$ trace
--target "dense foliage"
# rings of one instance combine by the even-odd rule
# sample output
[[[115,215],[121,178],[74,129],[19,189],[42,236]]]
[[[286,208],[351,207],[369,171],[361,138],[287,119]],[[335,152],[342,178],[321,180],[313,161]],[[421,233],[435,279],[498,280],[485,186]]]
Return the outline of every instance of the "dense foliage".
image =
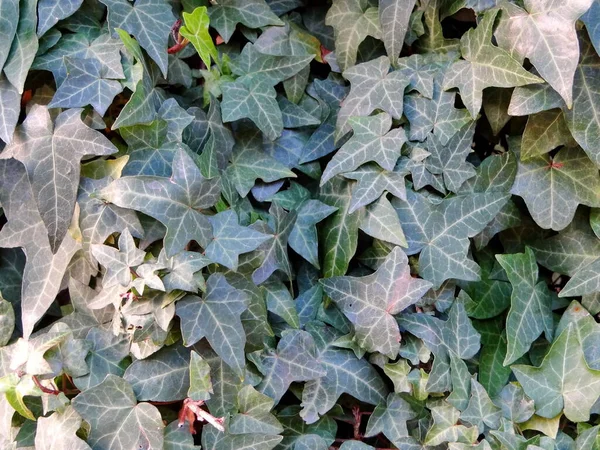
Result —
[[[598,450],[600,441],[600,253],[600,1],[596,0],[71,0],[0,0],[0,365],[0,449],[105,450],[343,450],[448,448],[452,450]]]

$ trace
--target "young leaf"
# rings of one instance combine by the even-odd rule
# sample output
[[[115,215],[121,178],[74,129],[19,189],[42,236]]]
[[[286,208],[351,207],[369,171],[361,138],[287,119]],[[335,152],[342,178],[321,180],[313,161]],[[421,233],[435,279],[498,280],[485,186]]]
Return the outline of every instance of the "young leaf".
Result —
[[[206,7],[197,7],[191,14],[184,12],[183,17],[184,24],[179,31],[180,35],[189,40],[196,50],[207,68],[211,68],[211,59],[217,62],[219,57],[217,50],[209,33],[209,17]]]

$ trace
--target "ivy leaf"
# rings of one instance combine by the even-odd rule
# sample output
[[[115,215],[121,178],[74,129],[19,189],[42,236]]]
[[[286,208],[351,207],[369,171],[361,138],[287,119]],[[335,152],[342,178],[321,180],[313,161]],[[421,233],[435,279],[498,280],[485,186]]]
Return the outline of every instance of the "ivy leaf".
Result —
[[[283,438],[279,436],[259,434],[244,434],[240,435],[226,434],[220,432],[211,426],[202,433],[202,448],[208,450],[271,450],[277,446]]]
[[[537,156],[526,161],[520,161],[517,176],[511,192],[523,198],[533,218],[540,227],[547,229],[562,230],[573,220],[578,204],[584,204],[590,206],[600,206],[600,182],[597,169],[592,165],[588,157],[578,148],[566,148],[561,150],[553,157],[546,155]]]
[[[176,304],[176,312],[181,320],[181,328],[185,346],[189,346],[194,344],[205,337],[221,358],[238,374],[242,374],[245,364],[244,347],[246,340],[240,317],[241,313],[247,309],[249,300],[247,294],[231,286],[222,274],[215,273],[208,278],[206,294],[201,298],[190,294]]]
[[[229,425],[229,431],[233,434],[243,434],[258,433],[268,435],[279,435],[283,430],[283,428],[271,411],[274,405],[273,399],[255,390],[254,387],[247,385],[238,392],[238,403],[239,413],[233,416]]]
[[[471,380],[471,397],[467,408],[461,414],[461,421],[471,425],[475,426],[480,430],[484,430],[486,426],[492,429],[496,429],[500,427],[501,410],[493,404],[488,394],[483,386],[473,378]]]
[[[320,184],[321,186],[333,177],[341,173],[353,171],[363,164],[370,161],[376,162],[384,169],[392,171],[400,154],[402,146],[406,141],[406,137],[403,128],[392,129],[392,118],[386,112],[377,115],[368,117],[354,117],[348,120],[354,132],[352,138],[340,148],[328,164],[321,178]]]
[[[196,7],[191,14],[184,11],[183,16],[184,25],[179,30],[180,35],[189,40],[197,51],[201,59],[209,69],[211,66],[211,60],[218,61],[218,53],[208,29],[209,27],[209,20],[208,12],[206,7]]]
[[[190,381],[187,396],[193,400],[208,400],[214,392],[211,381],[210,372],[210,366],[199,354],[192,350],[190,354],[189,373],[189,379]]]
[[[523,136],[521,147],[521,159],[524,160],[547,153],[556,148],[563,145],[572,147],[574,143],[564,118],[563,112],[556,109],[548,111],[543,111],[539,113],[533,114],[529,117],[527,123]]]
[[[455,408],[448,404],[443,405],[432,408],[431,412],[434,423],[425,436],[425,444],[434,446],[444,442],[456,442],[468,444],[473,444],[476,440],[479,434],[477,427],[469,427],[457,424],[461,413]]]
[[[176,401],[185,398],[190,384],[189,368],[190,360],[190,352],[180,345],[173,345],[162,349],[148,358],[141,360],[134,361],[126,370],[123,377],[131,386],[136,396],[139,401]]]
[[[421,141],[427,138],[429,133],[433,131],[434,135],[439,138],[440,142],[444,145],[461,129],[472,120],[469,112],[465,109],[458,109],[454,107],[455,103],[456,93],[442,90],[440,77],[436,77],[433,84],[433,90],[431,99],[424,95],[413,93],[409,94],[404,97],[404,112],[409,122],[410,126],[407,132],[410,139]]]
[[[344,275],[357,248],[358,232],[360,221],[360,215],[356,212],[351,213],[349,210],[352,197],[352,184],[340,177],[335,177],[322,186],[319,195],[321,201],[338,209],[324,222],[321,238],[323,242],[324,253],[323,260],[323,276],[328,277]]]
[[[19,0],[5,0],[0,3],[0,16],[6,18],[10,17],[14,20],[4,20],[0,29],[0,36],[2,39],[2,43],[0,46],[0,68],[3,68],[10,51],[12,42],[17,30],[18,21],[15,19],[19,17]]]
[[[72,406],[67,406],[65,410],[61,412],[56,412],[48,417],[41,417],[38,422],[35,435],[35,447],[41,449],[60,449],[89,450],[90,446],[76,434],[81,425],[82,421],[78,414]]]
[[[72,402],[74,409],[90,424],[91,430],[87,440],[93,450],[99,449],[118,450],[132,450],[141,448],[162,448],[163,442],[163,424],[158,409],[148,403],[137,403],[134,393],[130,385],[124,380],[114,375],[108,375],[102,383],[79,394]]]
[[[484,88],[492,86],[503,87],[510,87],[542,82],[540,78],[528,72],[506,51],[491,44],[493,26],[498,10],[485,13],[477,28],[469,30],[461,39],[461,51],[464,61],[455,62],[446,72],[443,84],[444,89],[458,87],[463,101],[473,118],[476,118],[481,108],[482,100],[482,92]]]
[[[525,252],[511,255],[497,255],[496,258],[505,271],[513,287],[513,292],[511,298],[511,307],[507,319],[507,333],[508,347],[504,365],[511,364],[528,351],[532,343],[544,332],[547,339],[553,339],[552,298],[544,281],[538,282],[538,271],[534,253],[527,247]]]
[[[211,224],[213,228],[214,235],[211,242],[206,248],[205,255],[214,262],[221,264],[232,270],[237,270],[238,258],[240,254],[249,252],[254,250],[271,237],[250,228],[239,226],[237,214],[231,210],[227,210],[209,218]]]
[[[284,24],[271,10],[264,0],[222,0],[208,10],[211,24],[219,33],[226,44],[229,41],[235,30],[238,22],[250,28],[258,28],[270,25],[282,26]]]
[[[258,178],[267,183],[290,177],[296,177],[296,175],[284,165],[272,157],[265,153],[262,149],[262,138],[260,134],[257,130],[249,130],[238,135],[236,145],[233,150],[231,158],[231,163],[225,171],[223,176],[233,184],[240,196],[246,197]]]
[[[571,109],[563,108],[566,121],[573,137],[586,152],[590,159],[597,165],[600,161],[600,154],[597,147],[600,137],[600,120],[597,115],[598,108],[597,104],[598,76],[600,72],[600,58],[583,32],[579,37],[581,55],[581,59],[575,71],[573,90],[573,105]]]
[[[346,178],[358,181],[352,190],[352,200],[349,209],[350,214],[362,207],[370,204],[380,198],[384,191],[388,191],[396,197],[406,201],[406,193],[404,177],[408,174],[402,170],[389,171],[382,169],[375,163],[371,163],[363,165],[353,172],[349,172],[342,174]]]
[[[7,80],[3,76],[0,79],[0,139],[9,145],[12,140],[14,131],[18,122],[21,106],[21,98],[17,89]]]
[[[67,71],[67,77],[59,87],[52,100],[48,106],[51,108],[56,107],[71,108],[92,105],[99,114],[103,116],[117,94],[123,90],[121,84],[115,80],[107,79],[98,60],[94,59],[73,59],[65,58],[64,61]]]
[[[317,358],[327,372],[326,376],[306,382],[302,396],[302,410],[299,415],[309,424],[317,421],[320,415],[324,415],[333,407],[341,394],[346,393],[363,402],[375,405],[384,400],[388,390],[378,373],[365,359],[359,359],[351,350],[337,348],[333,342],[342,335],[330,327],[313,322],[306,326],[308,332],[314,337],[317,349]]]
[[[163,0],[137,0],[132,4],[126,0],[100,0],[108,9],[108,21],[110,30],[121,29],[134,36],[147,53],[158,65],[162,73],[166,77],[168,64],[166,52],[169,34],[175,19],[169,3]],[[115,37],[116,32],[112,32]]]
[[[30,336],[35,325],[51,305],[59,291],[62,278],[73,255],[78,249],[78,243],[67,233],[57,251],[53,253],[50,244],[46,227],[38,210],[34,194],[34,190],[30,182],[24,165],[13,159],[0,160],[0,203],[8,220],[0,232],[0,247],[12,248],[23,247],[27,259],[23,275],[21,300],[23,335],[26,338]]]
[[[445,146],[435,134],[429,136],[427,140],[427,149],[431,155],[425,161],[426,166],[433,174],[442,174],[444,178],[444,182],[447,188],[453,192],[457,192],[465,181],[476,175],[475,169],[471,164],[465,161],[466,157],[472,150],[471,146],[475,132],[475,121],[468,125],[466,125],[451,138]]]
[[[207,246],[212,236],[212,228],[208,219],[200,210],[209,208],[218,200],[219,190],[218,180],[206,180],[201,174],[194,161],[184,151],[180,150],[175,155],[172,166],[173,174],[171,178],[140,176],[124,177],[114,181],[100,193],[101,197],[120,207],[134,209],[150,216],[162,223],[167,229],[165,237],[165,247],[168,258],[182,250],[190,240],[195,239],[203,246]]]
[[[136,266],[140,265],[144,260],[146,253],[138,249],[129,230],[125,229],[120,235],[118,244],[119,250],[109,246],[100,244],[96,244],[92,245],[92,253],[98,262],[104,266],[107,270],[103,279],[103,286],[108,288],[114,286],[118,283],[125,287],[131,283],[132,279],[131,269]]]
[[[407,255],[419,253],[419,275],[432,283],[434,288],[439,288],[446,279],[453,278],[468,281],[475,281],[480,279],[480,268],[467,255],[469,244],[468,237],[476,235],[490,222],[507,202],[509,195],[501,192],[492,192],[465,194],[443,200],[437,204],[433,204],[421,195],[409,190],[405,201],[394,198],[392,203],[398,214],[409,245]]]
[[[282,115],[276,100],[276,92],[268,79],[259,76],[255,77],[241,77],[234,82],[230,82],[222,84],[223,100],[221,106],[224,123],[246,118],[250,118],[270,140],[276,139],[283,131]]]
[[[276,350],[269,350],[256,358],[257,367],[264,377],[258,385],[257,390],[269,396],[277,404],[292,382],[297,381],[307,381],[325,376],[327,372],[317,358],[316,353],[315,343],[311,335],[305,331],[289,329],[283,332],[281,339],[277,345]]]
[[[556,3],[533,0],[525,4],[525,10],[516,5],[502,4],[503,13],[495,35],[500,46],[508,50],[515,57],[521,60],[528,58],[540,74],[561,96],[565,101],[569,109],[572,105],[573,78],[579,57],[579,51],[575,23],[580,16],[587,11],[591,4],[592,0],[586,0],[581,2],[571,1],[564,3]]]
[[[43,35],[61,20],[70,16],[80,8],[83,0],[67,0],[59,2],[55,2],[50,0],[40,0],[38,4],[38,14],[40,18],[37,30],[38,37]]]
[[[301,204],[298,210],[297,218],[289,237],[288,242],[291,248],[297,253],[311,263],[314,267],[319,268],[317,230],[316,225],[323,220],[335,212],[337,208],[326,204],[317,199],[309,199]]]
[[[340,139],[352,128],[348,120],[354,116],[367,116],[377,109],[381,109],[396,119],[402,117],[404,89],[409,85],[410,81],[403,71],[390,71],[390,60],[386,57],[381,57],[349,68],[344,72],[344,76],[351,84],[351,91],[343,101],[337,117],[336,132],[336,140]]]
[[[382,0],[379,5],[379,19],[381,26],[383,40],[392,65],[395,66],[403,46],[405,38],[409,25],[410,17],[416,1],[410,0],[406,2],[400,2],[393,0]]]
[[[240,55],[236,60],[232,62],[232,71],[239,76],[247,76],[269,82],[273,86],[278,83],[287,79],[295,75],[307,66],[313,58],[314,54],[304,55],[306,54],[279,55],[265,54],[261,53],[256,45],[247,44],[243,49]]]
[[[87,178],[81,178],[77,200],[80,207],[79,224],[82,236],[82,247],[88,256],[89,260],[92,261],[91,249],[93,244],[101,244],[113,233],[122,231],[127,228],[136,236],[140,237],[143,233],[143,229],[134,211],[122,208],[102,201],[95,196],[98,192],[110,184],[111,178],[104,178],[100,180],[95,180]]]
[[[108,374],[112,374],[117,376],[121,376],[125,373],[125,368],[122,362],[128,355],[130,344],[128,339],[123,335],[116,336],[110,331],[106,331],[100,328],[95,327],[90,329],[85,339],[92,344],[90,352],[86,358],[86,362],[89,368],[89,373],[81,377],[77,377],[73,379],[76,386],[83,391],[100,384]]]
[[[337,61],[343,71],[349,69],[356,63],[357,53],[360,45],[368,35],[378,39],[381,37],[381,27],[380,26],[377,7],[372,7],[367,0],[335,0],[332,6],[327,13],[326,17],[325,24],[331,26],[335,31],[335,46]]]
[[[359,228],[372,237],[404,247],[408,246],[407,242],[401,227],[398,216],[387,197],[383,196],[375,202],[364,209]]]
[[[366,438],[375,436],[379,433],[383,433],[394,445],[403,446],[402,438],[407,438],[409,434],[406,422],[417,417],[415,413],[408,402],[400,395],[396,393],[392,393],[387,397],[386,401],[379,404],[375,409],[369,420],[365,434]]]
[[[293,229],[297,216],[297,211],[285,212],[282,208],[273,203],[269,211],[270,219],[268,223],[268,227],[272,232],[273,238],[263,243],[257,250],[262,254],[261,262],[261,266],[254,271],[252,275],[252,279],[257,286],[265,281],[278,269],[287,275],[288,280],[292,280],[292,269],[287,250],[288,239]]]
[[[584,422],[589,420],[590,409],[600,395],[600,372],[589,368],[585,361],[582,348],[572,323],[556,338],[545,357],[540,367],[517,365],[512,366],[513,371],[524,390],[526,394],[534,400],[537,415],[547,418],[552,418],[563,412],[568,419],[575,422]]]
[[[36,33],[37,20],[36,7],[36,2],[29,1],[19,4],[19,20],[16,33],[12,43],[10,52],[3,69],[6,77],[19,93],[23,92],[26,79],[39,47],[39,43]],[[12,22],[9,26],[13,26]]]
[[[67,232],[74,210],[80,171],[80,160],[87,155],[110,155],[117,149],[100,133],[86,126],[81,119],[81,109],[67,110],[59,115],[53,123],[50,113],[46,107],[36,105],[29,113],[24,123],[18,128],[13,141],[2,153],[3,158],[14,157],[25,165],[39,212],[48,231],[49,241],[53,252],[57,251]]]
[[[396,357],[399,351],[400,333],[393,315],[399,313],[420,299],[431,286],[429,282],[411,277],[408,265],[408,259],[402,250],[396,247],[374,274],[363,277],[350,277],[346,276],[326,278],[320,281],[326,294],[334,301],[354,326],[355,338],[360,346],[372,352],[377,351],[392,358]]]

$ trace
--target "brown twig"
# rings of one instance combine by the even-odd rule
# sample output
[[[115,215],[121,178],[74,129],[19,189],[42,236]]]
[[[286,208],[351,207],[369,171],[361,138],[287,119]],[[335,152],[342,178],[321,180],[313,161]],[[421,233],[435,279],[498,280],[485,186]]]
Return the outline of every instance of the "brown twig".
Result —
[[[58,395],[62,392],[61,391],[57,389],[48,388],[42,385],[38,378],[34,375],[32,378],[37,387],[43,392],[49,394],[54,395]]]
[[[219,418],[215,417],[207,411],[200,407],[205,403],[202,401],[195,401],[187,397],[183,402],[183,405],[178,415],[178,423],[179,427],[183,427],[186,420],[188,421],[191,434],[195,434],[194,424],[195,420],[202,422],[206,422],[210,424],[218,430],[224,433],[224,418]]]
[[[171,30],[172,37],[175,41],[175,45],[167,49],[167,54],[173,54],[177,53],[185,48],[189,44],[189,40],[181,36],[179,32],[180,27],[182,22],[179,18],[174,24]]]

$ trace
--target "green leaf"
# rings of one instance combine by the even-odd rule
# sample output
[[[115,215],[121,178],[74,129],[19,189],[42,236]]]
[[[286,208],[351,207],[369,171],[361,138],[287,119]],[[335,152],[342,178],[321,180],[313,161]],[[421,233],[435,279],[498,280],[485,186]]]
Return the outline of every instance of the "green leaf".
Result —
[[[81,109],[67,110],[59,115],[54,122],[47,108],[43,106],[35,106],[27,116],[26,120],[16,131],[13,141],[2,153],[4,158],[14,157],[25,165],[39,212],[47,229],[52,252],[56,253],[66,235],[74,210],[80,170],[80,160],[86,156],[109,155],[116,152],[116,148],[100,133],[88,127],[81,119]]]
[[[257,433],[267,435],[279,435],[283,430],[283,428],[275,416],[271,413],[274,403],[271,398],[257,391],[251,386],[247,385],[238,392],[238,403],[239,413],[233,416],[229,425],[229,431],[233,434],[244,434]]]
[[[513,371],[524,390],[526,394],[534,400],[537,415],[547,418],[552,418],[556,416],[562,411],[569,420],[576,422],[584,422],[589,420],[590,409],[600,395],[600,372],[590,369],[585,362],[582,348],[573,325],[569,325],[555,340],[546,355],[540,367],[536,367],[521,365],[512,366]]]
[[[276,92],[269,80],[263,77],[243,77],[233,82],[227,82],[222,85],[223,99],[221,106],[224,122],[230,122],[245,118],[251,119],[270,140],[276,139],[283,131],[282,115],[276,100]]]
[[[305,331],[291,329],[284,331],[276,349],[268,351],[257,357],[256,361],[258,370],[263,374],[263,378],[256,388],[260,392],[272,398],[277,405],[293,381],[308,381],[325,376],[327,372],[317,358],[315,344],[312,336]]]
[[[497,13],[497,9],[484,14],[483,18],[476,28],[468,31],[461,39],[461,54],[465,60],[456,62],[449,67],[444,77],[443,88],[448,89],[454,87],[458,87],[463,101],[473,118],[476,118],[481,108],[483,89],[490,86],[503,87],[519,86],[542,82],[540,78],[528,72],[506,51],[491,44],[493,26]]]
[[[359,228],[367,234],[377,239],[395,244],[404,247],[408,247],[408,245],[400,224],[398,216],[393,207],[387,198],[384,195],[372,204],[367,206],[364,210]]]
[[[189,374],[189,390],[188,388],[187,396],[193,400],[208,400],[213,392],[213,388],[210,375],[210,366],[199,354],[192,350],[190,353]]]
[[[172,256],[182,250],[190,240],[194,239],[206,247],[212,236],[212,228],[208,219],[200,210],[209,208],[218,200],[219,190],[218,180],[206,180],[190,156],[181,150],[176,153],[173,162],[173,174],[171,178],[140,176],[124,177],[116,180],[100,192],[100,196],[120,207],[134,209],[150,216],[161,222],[167,229],[165,237],[165,247],[168,257]]]
[[[356,62],[359,46],[365,39],[368,35],[379,40],[382,34],[378,14],[378,9],[369,5],[368,0],[335,0],[327,13],[325,24],[331,26],[335,31],[335,46],[337,61],[343,71],[352,67]]]
[[[453,278],[469,281],[480,280],[480,269],[467,255],[469,242],[468,238],[477,234],[491,221],[506,203],[509,196],[501,192],[493,192],[465,194],[443,200],[437,204],[432,203],[421,195],[410,190],[407,193],[407,201],[393,199],[392,203],[398,214],[409,245],[407,255],[419,253],[419,275],[433,283],[433,288],[439,288],[446,279]]]
[[[572,105],[573,78],[579,57],[579,51],[575,23],[580,16],[585,13],[591,4],[591,0],[586,0],[581,2],[571,1],[563,3],[546,2],[535,0],[525,4],[525,10],[515,4],[502,4],[503,13],[495,34],[500,46],[506,49],[516,58],[520,60],[528,58],[540,74],[561,96],[565,101],[569,109]]]
[[[26,79],[39,47],[38,39],[36,34],[37,16],[36,12],[37,2],[34,0],[22,0],[19,5],[19,21],[16,33],[11,46],[10,52],[3,69],[6,77],[19,93],[23,92]]]
[[[327,205],[319,200],[314,199],[310,199],[302,203],[298,210],[298,214],[288,241],[291,248],[317,268],[319,268],[318,249],[317,230],[316,225],[320,222],[338,210],[336,207]]]
[[[501,410],[493,404],[488,394],[483,386],[474,379],[471,379],[471,397],[467,408],[461,414],[461,421],[471,425],[476,426],[479,430],[483,430],[487,427],[492,429],[496,429],[500,427]]]
[[[374,163],[369,163],[361,166],[356,171],[344,173],[343,177],[357,181],[352,192],[352,200],[348,211],[352,213],[364,206],[368,205],[377,200],[386,191],[401,199],[406,200],[406,192],[404,178],[407,173],[401,170],[389,171],[382,169]]]
[[[122,376],[125,371],[123,361],[129,354],[130,344],[128,339],[123,335],[116,336],[111,332],[94,327],[90,329],[85,339],[91,343],[90,353],[85,360],[89,368],[89,373],[81,377],[74,378],[73,381],[78,388],[82,390],[86,390],[100,384],[108,374]]]
[[[529,419],[534,413],[534,402],[524,394],[523,388],[515,383],[509,383],[503,388],[498,397],[499,406],[501,407],[503,416],[516,423],[521,423]]]
[[[126,0],[102,0],[108,9],[108,21],[110,30],[121,29],[134,36],[147,53],[158,65],[165,78],[167,74],[167,50],[168,37],[175,18],[171,10],[171,5],[164,0],[137,0],[132,4]],[[117,36],[114,30],[112,35]]]
[[[284,55],[262,54],[256,45],[247,44],[243,49],[239,57],[232,62],[232,70],[236,75],[243,76],[247,76],[253,79],[268,82],[273,86],[295,75],[307,66],[314,57],[312,54],[307,55],[303,52],[300,54]]]
[[[17,89],[8,81],[3,76],[0,80],[0,139],[9,145],[12,140],[14,131],[18,121],[21,107],[20,103],[21,99]]]
[[[597,165],[600,161],[600,155],[597,149],[597,144],[600,137],[600,120],[597,114],[598,108],[597,104],[598,76],[600,72],[600,58],[590,44],[586,36],[581,33],[580,38],[581,59],[575,71],[575,76],[573,82],[573,104],[571,109],[563,108],[565,119],[573,137],[585,151],[591,160]]]
[[[268,311],[280,317],[290,326],[294,328],[300,328],[300,323],[294,300],[287,287],[280,281],[269,281],[261,285],[261,290],[263,290],[265,294],[265,300]]]
[[[370,437],[375,436],[379,433],[383,433],[393,444],[399,447],[403,444],[402,438],[407,438],[409,434],[406,422],[409,420],[414,419],[417,415],[411,407],[410,403],[405,400],[402,396],[396,393],[388,396],[386,401],[379,404],[375,409],[368,422],[365,436]]]
[[[208,278],[206,294],[202,298],[189,294],[176,304],[176,312],[181,320],[181,328],[185,346],[189,346],[194,344],[205,337],[221,358],[238,374],[242,374],[245,365],[244,348],[246,337],[243,331],[240,315],[248,306],[249,299],[246,293],[231,286],[222,274],[213,274]]]
[[[406,141],[406,137],[403,128],[391,130],[392,124],[392,119],[386,112],[370,117],[355,117],[348,120],[348,124],[352,127],[354,133],[351,139],[343,145],[328,164],[323,174],[320,182],[321,186],[336,175],[355,170],[361,165],[370,161],[376,162],[385,170],[392,171],[400,154],[402,146]]]
[[[411,278],[408,266],[408,259],[400,248],[395,248],[376,272],[365,277],[333,277],[320,280],[325,292],[338,306],[354,326],[356,340],[360,346],[372,352],[377,351],[392,358],[396,357],[399,351],[400,333],[393,315],[399,313],[419,300],[431,286],[429,282]]]
[[[137,403],[131,386],[124,380],[114,375],[108,375],[102,383],[79,394],[72,402],[73,407],[82,418],[90,424],[91,430],[87,440],[93,450],[99,449],[116,450],[131,450],[138,449],[140,445],[144,448],[162,448],[163,442],[163,425],[159,411],[153,406],[147,403]]]
[[[141,264],[144,260],[146,253],[136,247],[135,243],[131,234],[127,228],[119,238],[119,250],[109,246],[98,244],[92,245],[92,253],[95,259],[106,268],[106,272],[103,278],[103,287],[113,287],[118,283],[124,286],[128,286],[132,280],[132,276],[131,272],[132,268]]]
[[[260,134],[257,130],[249,130],[238,135],[231,159],[231,163],[224,172],[224,178],[228,180],[233,184],[240,196],[246,197],[259,178],[265,182],[273,182],[288,177],[295,177],[296,175],[284,165],[272,157],[265,153],[262,149],[262,138]]]
[[[283,437],[278,436],[259,434],[244,434],[240,435],[226,434],[219,432],[214,427],[210,427],[202,433],[202,448],[208,450],[271,450],[277,446]]]
[[[533,218],[540,227],[558,231],[563,229],[573,220],[578,204],[584,204],[590,206],[600,206],[600,182],[596,168],[592,165],[589,159],[579,148],[567,148],[559,151],[554,157],[543,155],[519,162],[519,168],[516,179],[511,192],[523,198]]]
[[[409,122],[410,126],[407,133],[411,140],[422,140],[426,139],[431,131],[439,138],[441,144],[446,145],[448,142],[459,130],[472,121],[470,114],[466,109],[459,109],[455,108],[456,93],[442,90],[440,77],[436,77],[433,83],[433,91],[430,99],[426,94],[410,93],[404,97],[404,112]]]
[[[254,250],[271,237],[247,227],[238,226],[238,216],[233,210],[227,210],[209,218],[211,224],[213,229],[213,237],[210,243],[206,248],[205,255],[214,262],[223,265],[232,270],[237,270],[239,254],[250,252]]]
[[[511,298],[511,307],[509,311],[506,323],[508,347],[504,365],[511,364],[528,351],[532,343],[544,332],[547,339],[551,340],[553,335],[552,304],[552,297],[544,281],[538,282],[538,272],[534,254],[531,249],[526,248],[525,253],[519,253],[511,255],[496,255],[496,258],[505,271],[513,287],[513,292]]]
[[[467,427],[461,424],[457,424],[461,413],[455,408],[447,404],[443,404],[440,406],[434,407],[431,412],[434,423],[425,436],[425,444],[434,446],[444,442],[456,442],[468,444],[473,444],[477,439],[479,432],[477,427]]]
[[[403,71],[399,70],[390,72],[390,60],[384,56],[349,68],[344,72],[344,76],[351,84],[351,91],[343,101],[337,117],[335,140],[342,138],[351,128],[349,121],[350,117],[357,116],[367,116],[377,109],[381,109],[396,119],[402,117],[404,89],[409,85],[410,81]],[[359,2],[362,0],[350,0]]]
[[[121,84],[115,80],[107,79],[103,73],[101,64],[95,59],[71,59],[65,58],[64,61],[67,71],[67,77],[59,87],[53,98],[52,102],[48,106],[52,108],[56,107],[71,108],[92,105],[99,114],[103,116],[117,94],[123,90]]]
[[[562,145],[573,147],[573,139],[567,127],[562,110],[553,109],[548,111],[543,111],[539,113],[533,114],[528,118],[521,145],[521,159],[526,160],[533,157],[547,153],[556,148]]]
[[[61,412],[56,412],[48,417],[41,417],[37,424],[35,436],[35,448],[45,449],[61,450],[59,449],[89,450],[90,446],[76,434],[81,425],[82,421],[80,417],[72,406],[67,406],[65,410]]]
[[[209,17],[206,7],[197,7],[191,14],[184,12],[183,17],[184,24],[179,31],[180,35],[189,40],[192,44],[207,67],[211,68],[211,59],[218,62],[219,56],[217,50],[209,33]]]
[[[464,160],[472,150],[471,146],[475,132],[475,122],[461,128],[444,146],[434,133],[427,138],[427,149],[431,155],[425,161],[425,165],[431,173],[443,175],[445,185],[451,192],[457,192],[465,181],[476,175],[475,168],[470,164]]]
[[[53,254],[46,227],[37,206],[33,188],[28,178],[25,166],[15,159],[0,160],[0,203],[8,220],[0,232],[0,247],[8,248],[23,247],[27,259],[24,270],[22,283],[21,310],[27,313],[22,315],[23,336],[26,338],[30,336],[36,323],[42,318],[54,300],[59,291],[62,278],[73,255],[79,247],[76,241],[67,233],[57,251]]]
[[[410,17],[416,1],[410,0],[406,2],[400,2],[393,0],[382,0],[379,5],[379,20],[381,25],[382,35],[381,37],[386,47],[386,50],[390,58],[391,63],[395,66],[403,46],[406,34],[408,30]]]
[[[288,240],[291,233],[297,217],[296,211],[286,212],[274,203],[269,210],[269,219],[267,228],[274,237],[266,241],[257,249],[261,256],[261,265],[253,272],[252,277],[253,282],[258,285],[265,281],[278,269],[287,276],[288,280],[292,280],[292,270],[287,249]]]
[[[9,341],[13,333],[15,325],[15,315],[12,304],[3,298],[0,291],[0,347],[5,346]]]
[[[280,26],[284,24],[271,10],[264,0],[222,0],[208,9],[211,24],[219,33],[226,43],[229,41],[235,30],[238,22],[250,28],[258,28],[270,25],[276,25]]]
[[[335,347],[335,340],[342,335],[332,328],[313,321],[306,326],[307,330],[314,337],[317,348],[317,358],[327,372],[325,376],[306,382],[302,395],[302,410],[299,415],[309,424],[315,422],[333,408],[339,397],[344,393],[348,394],[361,401],[374,405],[384,400],[388,390],[379,374],[365,359],[359,359],[352,351]]]
[[[0,16],[5,18],[2,22],[0,28],[0,36],[2,39],[2,43],[0,46],[0,68],[3,68],[8,57],[13,39],[17,31],[18,20],[15,19],[19,16],[19,0],[3,0],[0,4]],[[14,20],[7,20],[5,19],[10,17]]]
[[[135,361],[127,368],[123,377],[132,387],[137,399],[141,401],[161,401],[165,402],[181,400],[186,397],[187,391],[190,385],[189,367],[190,363],[190,352],[180,345],[165,347],[146,359]]]

